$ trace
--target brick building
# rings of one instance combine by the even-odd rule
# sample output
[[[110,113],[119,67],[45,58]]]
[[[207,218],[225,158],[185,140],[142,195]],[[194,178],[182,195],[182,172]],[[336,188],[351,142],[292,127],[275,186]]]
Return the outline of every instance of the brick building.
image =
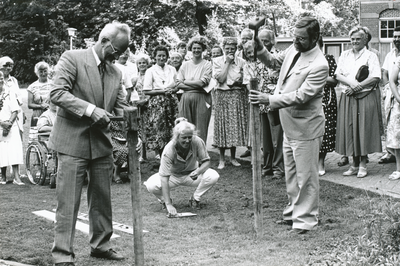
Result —
[[[372,39],[370,43],[370,46],[376,49],[380,52],[380,59],[382,64],[386,54],[393,48],[392,40],[393,34],[393,29],[398,26],[400,26],[400,0],[360,0],[360,25],[368,27],[370,30],[372,35]]]

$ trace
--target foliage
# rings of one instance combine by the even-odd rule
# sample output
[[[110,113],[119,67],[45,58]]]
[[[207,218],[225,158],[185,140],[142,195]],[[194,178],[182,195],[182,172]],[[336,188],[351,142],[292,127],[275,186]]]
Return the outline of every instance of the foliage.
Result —
[[[398,203],[389,198],[381,197],[382,198],[367,199],[364,213],[359,216],[365,225],[364,234],[355,238],[346,238],[341,242],[333,253],[337,260],[343,265],[399,265],[400,261],[399,250],[400,252],[400,212]]]
[[[308,10],[315,13],[322,23],[324,36],[346,36],[352,25],[357,24],[358,0],[339,0],[313,1],[305,10],[296,6],[289,8],[288,0],[260,0],[237,1],[203,0],[91,0],[84,1],[68,0],[0,0],[0,56],[8,55],[15,60],[15,69],[12,74],[22,83],[32,83],[36,78],[33,72],[33,65],[42,59],[54,66],[60,55],[69,48],[69,38],[66,28],[72,27],[77,29],[77,34],[73,42],[74,49],[86,48],[85,39],[92,38],[96,41],[100,31],[106,24],[115,20],[126,23],[132,28],[132,42],[129,46],[134,53],[136,49],[136,44],[142,44],[145,40],[147,53],[151,54],[152,49],[161,42],[169,42],[173,44],[180,40],[187,41],[200,32],[198,23],[199,13],[208,14],[208,25],[204,32],[213,44],[220,42],[221,36],[237,36],[249,22],[258,16],[267,16],[267,27],[275,30],[277,36],[284,36],[289,34],[297,13],[301,11]]]

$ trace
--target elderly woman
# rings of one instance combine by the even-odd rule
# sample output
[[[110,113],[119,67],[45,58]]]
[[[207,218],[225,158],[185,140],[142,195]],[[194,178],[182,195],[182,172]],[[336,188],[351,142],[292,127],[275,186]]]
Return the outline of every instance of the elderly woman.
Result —
[[[220,155],[218,169],[223,169],[225,166],[225,149],[230,149],[231,153],[231,163],[235,166],[240,166],[236,159],[236,146],[245,146],[247,141],[246,133],[247,123],[247,116],[248,106],[246,96],[246,87],[242,85],[243,75],[243,68],[246,62],[241,58],[235,56],[238,42],[235,37],[226,37],[223,41],[224,56],[218,57],[213,59],[213,76],[218,83],[215,89],[214,106],[215,113],[214,122],[214,143],[219,147]]]
[[[1,175],[0,184],[3,185],[7,183],[6,172],[7,166],[12,166],[14,178],[13,179],[13,183],[17,185],[24,185],[19,176],[19,164],[23,164],[23,154],[22,141],[19,133],[19,129],[16,120],[20,107],[14,93],[6,90],[4,85],[5,81],[3,72],[0,71],[0,99],[2,102],[2,106],[0,112],[0,159]]]
[[[160,165],[159,172],[153,175],[144,183],[149,192],[153,193],[163,205],[171,215],[176,215],[176,210],[172,203],[170,193],[170,189],[180,186],[184,186],[197,187],[189,202],[192,208],[201,209],[200,202],[201,196],[214,186],[219,178],[219,174],[214,170],[210,168],[210,157],[207,151],[204,141],[196,135],[195,126],[187,121],[185,118],[177,118],[173,133],[173,138],[167,145],[164,150]]]
[[[210,122],[212,101],[209,91],[205,90],[210,81],[212,73],[212,66],[210,62],[202,58],[202,53],[207,49],[207,38],[200,36],[199,37],[195,37],[190,40],[188,46],[189,51],[191,51],[193,55],[192,59],[183,63],[178,73],[177,82],[178,89],[182,89],[184,91],[179,106],[179,117],[184,117],[191,123],[195,125],[198,131],[198,136],[206,143],[207,139],[209,122]]]
[[[48,79],[49,65],[43,61],[36,64],[34,68],[35,73],[39,79],[33,83],[27,88],[28,94],[28,108],[33,110],[31,120],[31,127],[37,125],[37,120],[43,112],[47,110],[49,107],[48,103],[46,103],[46,99],[49,95],[49,91],[50,89]]]
[[[170,51],[170,56],[169,65],[174,66],[178,74],[178,72],[180,68],[181,67],[184,60],[181,53],[180,53],[173,51],[171,53]],[[176,94],[178,98],[178,101],[180,101],[183,93],[184,91],[181,89],[179,89]]]
[[[7,93],[13,93],[20,107],[17,118],[16,122],[18,126],[20,134],[22,140],[23,132],[23,125],[25,116],[24,115],[21,107],[23,103],[17,79],[11,75],[14,66],[14,62],[10,57],[6,56],[0,58],[0,71],[2,71],[4,75],[4,88]]]
[[[150,98],[144,115],[147,122],[146,134],[147,149],[152,149],[156,152],[156,156],[159,160],[163,148],[169,141],[172,135],[172,131],[176,117],[178,108],[178,101],[176,95],[175,83],[176,77],[176,68],[166,64],[169,56],[168,49],[164,46],[157,46],[153,52],[153,57],[155,58],[156,64],[149,68],[146,72],[144,80],[143,93],[150,96]]]
[[[349,34],[351,39],[352,49],[343,52],[340,56],[335,74],[335,77],[338,81],[338,88],[342,91],[339,104],[336,137],[336,152],[342,155],[353,156],[353,161],[350,169],[342,174],[346,176],[357,175],[358,179],[367,176],[367,170],[366,166],[368,153],[382,152],[381,138],[380,137],[378,103],[376,93],[371,93],[380,79],[381,73],[379,62],[377,55],[366,48],[368,35],[362,27],[354,27]],[[368,66],[369,70],[365,79],[362,79],[359,70],[361,66]]]

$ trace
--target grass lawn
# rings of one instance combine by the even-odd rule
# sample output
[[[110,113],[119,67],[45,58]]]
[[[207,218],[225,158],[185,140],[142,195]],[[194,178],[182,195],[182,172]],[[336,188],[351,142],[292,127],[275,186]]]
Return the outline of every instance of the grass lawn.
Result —
[[[263,208],[264,236],[256,241],[253,226],[252,172],[250,162],[243,161],[241,167],[228,166],[219,172],[221,176],[217,185],[202,198],[203,209],[194,211],[199,216],[179,219],[169,219],[155,198],[142,187],[143,227],[149,232],[144,234],[144,248],[146,265],[213,265],[217,266],[236,265],[346,265],[338,260],[343,250],[339,248],[347,241],[354,244],[364,232],[371,210],[371,202],[380,199],[378,195],[352,188],[323,181],[320,182],[320,214],[321,224],[316,230],[304,235],[294,235],[289,232],[290,227],[278,225],[274,221],[281,219],[283,209],[287,203],[284,180],[263,179]],[[25,178],[26,186],[6,185],[0,186],[0,258],[35,265],[52,265],[51,250],[53,239],[53,224],[49,221],[34,215],[32,211],[43,210],[52,210],[56,208],[55,191],[47,186],[37,186],[30,184]],[[112,240],[113,248],[127,258],[121,262],[100,261],[89,256],[90,250],[87,235],[77,231],[74,244],[77,265],[133,265],[134,260],[132,235],[115,230],[121,237]],[[121,185],[112,184],[113,214],[113,221],[132,226],[132,212],[129,182]],[[177,188],[171,193],[175,207],[179,212],[192,211],[188,205],[188,200],[193,192],[193,188]],[[157,161],[151,160],[142,166],[142,182],[157,170]],[[81,212],[87,213],[86,187],[82,195]],[[215,170],[218,162],[218,154],[210,153],[212,157],[212,166]]]

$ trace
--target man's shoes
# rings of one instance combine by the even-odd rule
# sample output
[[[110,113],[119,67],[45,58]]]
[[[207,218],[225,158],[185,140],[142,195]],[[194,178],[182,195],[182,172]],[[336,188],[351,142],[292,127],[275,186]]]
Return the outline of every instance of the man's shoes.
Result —
[[[338,166],[342,167],[340,166],[345,166],[345,165],[349,164],[349,160],[348,157],[344,156],[343,155],[338,163],[337,162]]]
[[[200,203],[201,202],[194,199],[193,194],[189,200],[189,204],[191,208],[199,210],[201,209]]]
[[[263,177],[267,176],[271,176],[274,175],[273,170],[271,169],[269,170],[262,170],[262,175]]]
[[[251,156],[251,152],[248,148],[244,153],[239,156],[242,158],[243,158]]]
[[[394,155],[388,154],[387,155],[381,158],[378,162],[379,164],[394,163],[396,162],[396,159]]]
[[[115,260],[119,261],[120,260],[124,260],[124,257],[120,255],[112,249],[107,250],[109,251],[101,252],[102,253],[91,252],[90,255],[91,257],[107,259],[108,260]]]
[[[276,224],[280,225],[284,225],[291,226],[293,225],[293,221],[291,220],[279,220],[275,222],[277,223]]]
[[[309,230],[303,229],[293,228],[295,229],[290,230],[289,233],[299,234],[300,235],[305,234],[309,232]]]
[[[76,265],[72,262],[63,262],[61,263],[56,263],[53,265],[58,266],[74,266]]]

